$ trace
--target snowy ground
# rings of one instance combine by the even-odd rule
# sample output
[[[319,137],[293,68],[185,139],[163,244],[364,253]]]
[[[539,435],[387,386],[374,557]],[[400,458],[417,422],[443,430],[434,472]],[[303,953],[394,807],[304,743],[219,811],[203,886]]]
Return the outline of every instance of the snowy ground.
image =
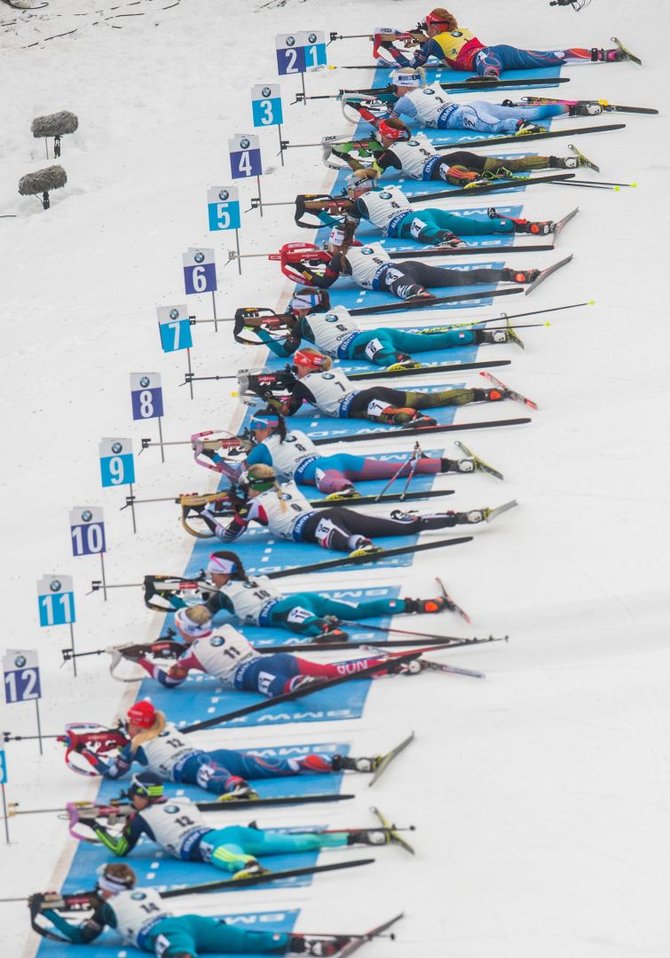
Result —
[[[662,304],[665,261],[660,252],[667,223],[667,118],[628,116],[626,131],[580,138],[580,145],[602,165],[602,179],[639,183],[618,193],[547,185],[522,195],[525,216],[559,216],[578,203],[581,211],[559,242],[575,261],[530,298],[514,297],[503,308],[543,308],[595,298],[596,306],[558,315],[550,328],[527,331],[525,353],[496,351],[514,362],[503,377],[541,404],[531,426],[463,437],[507,475],[504,486],[487,477],[462,477],[448,507],[490,506],[515,496],[521,505],[462,549],[419,557],[401,576],[406,595],[430,593],[437,572],[472,616],[474,633],[510,634],[511,644],[452,653],[448,661],[485,670],[482,683],[435,675],[374,685],[360,721],[311,726],[309,738],[347,738],[357,753],[385,748],[414,727],[418,740],[373,796],[400,823],[416,823],[417,860],[385,848],[375,869],[348,879],[326,878],[299,892],[259,892],[236,898],[235,909],[301,908],[300,929],[357,930],[405,909],[396,944],[381,940],[366,946],[366,955],[443,958],[666,955],[670,945],[665,850],[670,840],[668,721],[666,438],[668,330]],[[162,372],[166,406],[165,439],[182,439],[198,429],[236,425],[241,413],[226,385],[200,384],[192,402],[181,384],[186,357],[160,353],[154,306],[182,302],[181,253],[191,245],[215,246],[222,277],[218,314],[230,316],[240,304],[282,305],[290,289],[274,264],[250,259],[242,277],[224,264],[231,240],[206,232],[205,188],[230,181],[226,139],[251,127],[249,87],[275,79],[274,34],[311,28],[361,33],[380,23],[408,26],[427,11],[418,0],[315,0],[259,10],[258,0],[201,0],[169,8],[159,0],[143,0],[141,16],[97,22],[99,5],[81,0],[52,0],[38,21],[3,5],[0,20],[3,139],[0,149],[0,214],[0,257],[3,263],[5,458],[1,494],[6,622],[2,648],[39,648],[44,697],[41,703],[43,729],[56,735],[67,720],[112,721],[135,691],[111,681],[98,657],[81,660],[79,679],[60,665],[67,629],[38,629],[35,581],[47,572],[75,575],[79,650],[156,636],[161,618],[145,611],[138,591],[86,596],[98,559],[71,559],[66,512],[76,504],[104,505],[110,548],[105,560],[109,582],[136,582],[147,571],[180,572],[192,551],[171,503],[139,506],[136,536],[120,491],[100,490],[97,445],[104,436],[155,437],[155,426],[131,424],[128,374],[149,369]],[[669,12],[662,0],[637,5],[596,0],[577,16],[539,0],[486,1],[456,9],[483,38],[529,46],[606,45],[609,35],[620,35],[646,63],[569,68],[569,94],[661,107]],[[11,819],[11,846],[3,846],[0,897],[60,886],[74,850],[62,822],[47,815]],[[41,759],[33,742],[8,745],[9,799],[28,809],[94,796],[95,786],[63,768],[61,747],[48,741]],[[79,131],[63,143],[68,187],[54,193],[50,212],[15,193],[18,177],[45,164],[43,145],[29,134],[32,117],[64,109],[79,115]],[[334,182],[314,150],[291,150],[282,169],[275,155],[276,132],[263,132],[265,201],[325,190]],[[144,499],[209,486],[182,447],[174,447],[163,467],[155,449],[139,458],[136,494]],[[288,106],[298,81],[283,81],[287,139],[304,143],[345,129],[336,103]],[[266,252],[299,237],[287,207],[246,214],[241,239],[245,252]],[[221,332],[197,326],[193,370],[232,372],[255,359]],[[28,935],[24,905],[3,905],[4,955],[32,955],[39,941]],[[367,84],[371,73],[342,71],[307,77],[309,93]],[[354,808],[330,812],[329,821],[363,825],[372,791],[347,780],[360,794]],[[33,705],[4,706],[2,728],[33,735]],[[329,47],[334,63],[368,62],[368,44],[355,40]],[[424,624],[449,634],[473,634],[447,616]],[[305,741],[304,731],[292,728],[263,733],[279,743]],[[397,572],[369,572],[368,583],[399,584]],[[204,298],[190,307],[208,319],[211,304]],[[260,741],[253,729],[241,733],[241,745]],[[337,587],[352,581],[343,571],[331,577]],[[44,37],[76,28],[71,37],[44,41]],[[555,140],[551,151],[566,153],[566,141]]]

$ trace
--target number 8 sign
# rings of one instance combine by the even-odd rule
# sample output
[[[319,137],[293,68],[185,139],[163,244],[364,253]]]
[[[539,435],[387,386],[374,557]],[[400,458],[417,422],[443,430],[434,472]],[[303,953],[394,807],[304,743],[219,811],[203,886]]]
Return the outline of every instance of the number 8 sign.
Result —
[[[160,373],[131,373],[130,378],[132,417],[134,421],[162,417],[164,413]]]

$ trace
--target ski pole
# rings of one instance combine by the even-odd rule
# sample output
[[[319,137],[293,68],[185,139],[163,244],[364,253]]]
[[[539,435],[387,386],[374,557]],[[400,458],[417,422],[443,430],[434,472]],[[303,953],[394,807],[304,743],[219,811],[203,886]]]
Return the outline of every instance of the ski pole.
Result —
[[[413,452],[409,455],[407,459],[403,460],[394,474],[389,479],[383,488],[374,499],[377,503],[386,492],[400,476],[403,469],[414,461],[415,455],[415,451],[418,446],[418,442],[416,441]],[[403,495],[406,490],[403,490]]]

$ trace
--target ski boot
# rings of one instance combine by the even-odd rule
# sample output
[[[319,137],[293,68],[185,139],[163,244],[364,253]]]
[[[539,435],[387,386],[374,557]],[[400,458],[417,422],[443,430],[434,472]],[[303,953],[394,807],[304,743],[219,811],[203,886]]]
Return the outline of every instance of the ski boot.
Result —
[[[262,876],[270,873],[269,869],[263,867],[259,862],[254,859],[249,859],[249,860],[242,869],[238,871],[232,876],[234,880],[239,881],[249,878]]]
[[[591,62],[619,62],[630,58],[621,49],[617,48],[611,49],[595,48],[591,48]]]
[[[410,356],[410,355],[402,353],[397,353],[394,362],[390,365],[386,367],[384,371],[389,372],[399,372],[408,369],[421,368],[421,363]]]
[[[602,108],[599,104],[590,102],[577,103],[569,104],[569,116],[594,116],[602,114]]]
[[[423,287],[417,284],[400,284],[393,287],[391,291],[401,299],[435,299],[434,295]]]
[[[475,388],[473,390],[475,402],[497,402],[509,398],[509,394],[507,390],[497,388],[485,389]]]
[[[440,612],[447,608],[447,601],[442,597],[438,597],[427,599],[420,599],[404,598],[405,606],[403,612],[413,614],[435,614]]]
[[[440,473],[446,473],[450,472],[469,473],[474,472],[476,467],[474,460],[470,458],[466,458],[459,460],[453,460],[446,458],[441,458],[441,464]]]
[[[485,509],[481,510],[472,510],[469,512],[449,512],[448,514],[454,517],[456,525],[465,524],[477,524],[483,521],[485,521],[488,510]]]
[[[364,829],[350,832],[347,837],[347,845],[361,844],[377,846],[388,844],[390,843],[390,837],[388,833],[379,829]]]
[[[361,773],[373,773],[379,765],[381,760],[381,756],[367,757],[351,757],[338,754],[333,754],[331,761],[332,772],[347,771],[353,771]]]
[[[382,547],[375,544],[370,540],[363,540],[353,551],[349,553],[349,557],[353,558],[377,554],[383,551]]]
[[[289,938],[288,950],[289,954],[312,956],[316,958],[331,958],[336,955],[348,945],[352,939],[345,936],[336,936],[329,938],[319,938],[312,936],[294,934]]]
[[[339,628],[339,620],[334,616],[327,616],[320,620],[322,631],[313,637],[315,642],[324,644],[338,642],[343,642],[347,641],[349,637],[348,633]]]
[[[231,778],[226,782],[226,786],[233,786],[215,800],[220,803],[231,802],[244,799],[249,800],[255,800],[259,798],[258,793],[243,779],[232,775]]]
[[[496,344],[504,344],[510,340],[506,329],[496,329],[494,330],[475,330],[475,339],[477,343]]]
[[[390,406],[385,408],[381,414],[376,419],[382,423],[400,425],[409,424],[423,426],[436,425],[436,420],[422,414],[417,410],[410,407],[394,407]]]
[[[501,281],[515,283],[524,285],[533,283],[540,274],[540,270],[536,269],[526,270],[515,270],[511,268],[505,268],[501,270]]]
[[[536,124],[521,120],[514,135],[517,136],[523,136],[548,132],[547,128],[541,126]]]
[[[467,245],[465,241],[455,234],[447,230],[442,230],[438,235],[436,244],[437,248],[466,248]]]

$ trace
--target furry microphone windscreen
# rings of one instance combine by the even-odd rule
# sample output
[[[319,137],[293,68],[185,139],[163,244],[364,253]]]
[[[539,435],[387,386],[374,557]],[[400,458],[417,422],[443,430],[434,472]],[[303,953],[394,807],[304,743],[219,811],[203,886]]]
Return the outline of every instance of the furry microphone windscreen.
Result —
[[[39,194],[63,187],[67,181],[67,176],[63,168],[57,165],[53,165],[25,175],[19,180],[18,194],[27,195]]]
[[[69,111],[61,111],[50,115],[37,117],[32,121],[31,128],[34,137],[49,137],[72,133],[76,131],[78,127],[78,117]]]

